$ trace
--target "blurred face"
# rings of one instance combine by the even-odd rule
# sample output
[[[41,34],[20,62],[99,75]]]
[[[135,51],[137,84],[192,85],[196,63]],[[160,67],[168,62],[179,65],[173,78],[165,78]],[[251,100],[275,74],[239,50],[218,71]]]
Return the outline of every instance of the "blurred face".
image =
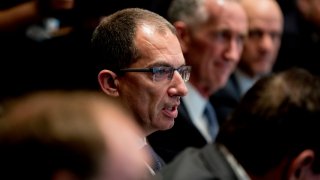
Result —
[[[149,174],[145,164],[150,162],[150,158],[149,154],[140,148],[139,140],[144,136],[141,129],[134,123],[133,117],[130,116],[114,106],[110,105],[111,106],[104,109],[100,107],[95,107],[98,111],[98,118],[99,127],[103,133],[106,141],[107,152],[106,153],[107,155],[102,168],[103,173],[99,176],[103,180],[103,179],[114,180],[141,180],[146,178]]]
[[[245,0],[244,7],[246,8],[249,21],[249,30],[248,37],[245,41],[245,44],[241,60],[239,64],[240,69],[248,75],[253,77],[269,73],[271,71],[277,57],[279,48],[281,43],[281,36],[283,28],[283,21],[281,12],[275,1],[269,0],[262,0],[258,1],[254,0]]]
[[[158,130],[165,130],[171,128],[178,113],[177,109],[180,103],[180,97],[186,95],[187,91],[184,81],[178,72],[175,70],[171,80],[167,78],[159,81],[154,81],[152,72],[126,72],[123,76],[119,77],[119,92],[122,99],[133,111],[137,119],[147,135]],[[185,64],[184,58],[177,37],[167,30],[161,34],[154,26],[144,24],[138,27],[135,39],[135,44],[140,54],[139,59],[128,68],[149,68],[162,66],[178,68]]]
[[[311,19],[312,22],[318,26],[319,29],[320,27],[320,0],[310,0],[310,6],[309,13],[310,13],[309,15]]]
[[[241,6],[238,3],[230,1],[225,1],[221,4],[218,4],[218,1],[207,0],[205,6],[208,17],[206,21],[196,26],[190,26],[188,41],[185,42],[186,46],[184,53],[187,64],[192,66],[190,81],[204,97],[208,97],[213,93],[224,86],[231,73],[234,69],[238,62],[243,48],[243,41],[247,31],[247,18],[245,13]]]
[[[74,8],[74,4],[75,4],[74,0],[51,0],[51,8],[52,8],[56,10],[69,10],[73,8]]]

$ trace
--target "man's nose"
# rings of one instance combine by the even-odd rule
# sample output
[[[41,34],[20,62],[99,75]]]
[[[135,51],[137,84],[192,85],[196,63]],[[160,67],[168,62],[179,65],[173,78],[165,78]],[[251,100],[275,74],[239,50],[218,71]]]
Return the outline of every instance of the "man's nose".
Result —
[[[188,93],[188,89],[187,88],[184,80],[180,74],[176,71],[175,70],[173,77],[171,81],[173,81],[170,83],[172,83],[169,89],[169,95],[172,96],[181,96],[181,97],[186,95]]]
[[[225,58],[230,61],[235,61],[237,62],[240,58],[241,52],[242,54],[243,44],[239,44],[236,40],[230,40],[230,41],[226,48],[225,54]]]
[[[260,42],[260,47],[267,51],[268,50],[270,50],[271,49],[273,45],[273,41],[271,36],[267,34],[265,34],[261,37]]]

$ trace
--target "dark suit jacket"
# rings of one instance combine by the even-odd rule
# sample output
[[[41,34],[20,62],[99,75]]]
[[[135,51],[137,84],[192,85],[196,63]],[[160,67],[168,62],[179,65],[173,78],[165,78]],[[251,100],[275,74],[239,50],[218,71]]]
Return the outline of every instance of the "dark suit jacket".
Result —
[[[201,149],[189,148],[184,151],[173,161],[161,170],[157,175],[158,179],[169,180],[230,180],[236,180],[238,179],[229,164],[226,160],[224,156],[217,147],[217,146],[213,144],[209,144]]]
[[[202,147],[208,143],[192,122],[183,101],[181,103],[178,109],[179,113],[177,118],[175,119],[175,123],[172,129],[163,131],[159,131],[152,134],[148,136],[148,142],[163,160],[167,163],[171,161],[175,156],[183,150],[188,147]]]
[[[215,108],[218,120],[221,126],[226,119],[232,112],[238,104],[241,98],[241,92],[239,86],[239,84],[235,76],[235,74],[232,74],[229,79],[225,87],[217,92],[213,95],[210,97],[210,101],[213,105]]]

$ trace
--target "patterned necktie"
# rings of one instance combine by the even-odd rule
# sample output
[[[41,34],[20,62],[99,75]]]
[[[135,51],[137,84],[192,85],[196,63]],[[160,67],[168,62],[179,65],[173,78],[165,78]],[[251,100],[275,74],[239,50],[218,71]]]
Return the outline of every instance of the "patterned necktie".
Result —
[[[157,172],[163,167],[164,163],[162,159],[160,159],[160,158],[153,149],[152,147],[151,147],[147,144],[143,147],[146,148],[146,151],[149,152],[152,159],[152,163],[151,168],[155,171],[153,172]]]
[[[218,133],[219,129],[219,125],[217,119],[215,111],[211,104],[208,102],[205,107],[204,114],[208,121],[208,130],[212,138],[213,143],[214,142]]]

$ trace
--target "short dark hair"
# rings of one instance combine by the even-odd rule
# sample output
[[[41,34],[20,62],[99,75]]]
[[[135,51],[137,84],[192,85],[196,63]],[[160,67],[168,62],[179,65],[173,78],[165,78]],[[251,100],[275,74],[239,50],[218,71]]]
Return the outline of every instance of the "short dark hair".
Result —
[[[319,77],[315,77],[305,70],[294,68],[261,79],[251,88],[243,98],[228,122],[221,129],[221,133],[219,136],[218,141],[226,145],[226,146],[249,173],[259,176],[263,175],[276,166],[287,157],[290,161],[305,149],[312,149],[315,153],[315,160],[313,163],[313,171],[320,174],[320,145],[319,141],[320,133],[320,82]]]
[[[92,39],[92,47],[95,53],[97,53],[97,58],[99,58],[101,62],[102,68],[108,69],[117,73],[119,69],[127,67],[136,61],[139,56],[139,51],[136,46],[134,40],[136,34],[137,26],[143,23],[146,23],[155,26],[159,33],[169,30],[174,34],[176,34],[175,28],[165,19],[159,15],[150,11],[138,8],[128,8],[118,11],[111,15],[104,18],[96,28],[93,34]]]

